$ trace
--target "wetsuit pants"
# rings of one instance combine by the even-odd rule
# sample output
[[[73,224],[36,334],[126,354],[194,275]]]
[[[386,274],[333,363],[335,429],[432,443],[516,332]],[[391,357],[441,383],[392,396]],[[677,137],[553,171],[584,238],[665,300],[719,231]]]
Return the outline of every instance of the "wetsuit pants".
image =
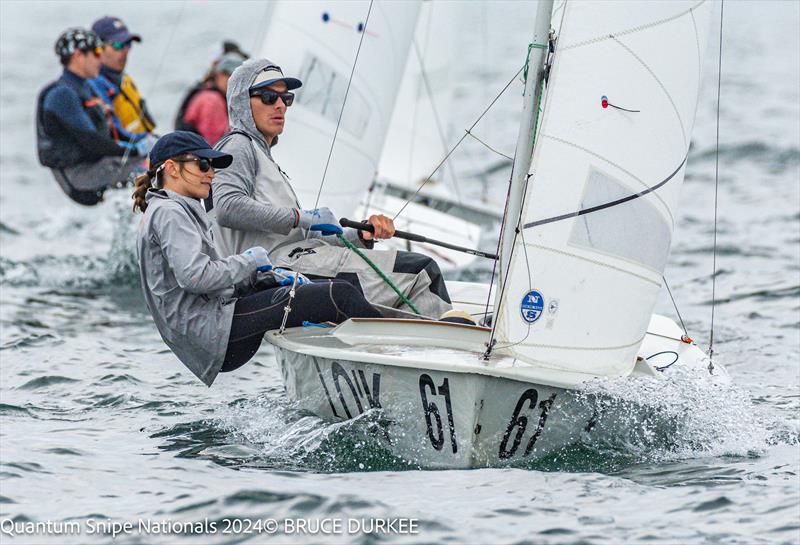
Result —
[[[289,295],[290,287],[279,287],[266,289],[236,300],[227,350],[221,372],[233,371],[251,359],[260,347],[265,332],[280,327]],[[318,323],[329,321],[339,323],[351,317],[361,317],[376,318],[381,317],[381,313],[368,303],[358,289],[348,282],[340,280],[318,280],[313,283],[297,287],[295,297],[291,304],[292,309],[287,321],[287,327],[301,326],[303,321]]]
[[[134,169],[141,161],[138,157],[130,158],[127,162],[123,162],[122,157],[108,156],[94,162],[81,163],[69,167],[52,169],[53,174],[60,187],[72,200],[80,204],[90,206],[98,204],[103,198],[104,191],[110,187],[122,187],[129,184],[129,178]]]

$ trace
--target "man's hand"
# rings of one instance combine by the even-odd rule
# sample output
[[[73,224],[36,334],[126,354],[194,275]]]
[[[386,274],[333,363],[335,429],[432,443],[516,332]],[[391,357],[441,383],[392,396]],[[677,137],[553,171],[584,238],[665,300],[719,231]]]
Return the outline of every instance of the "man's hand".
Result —
[[[361,235],[364,240],[379,239],[388,239],[393,237],[395,232],[395,228],[393,220],[384,215],[371,215],[367,221],[373,226],[375,231],[374,234],[367,231],[361,231]]]

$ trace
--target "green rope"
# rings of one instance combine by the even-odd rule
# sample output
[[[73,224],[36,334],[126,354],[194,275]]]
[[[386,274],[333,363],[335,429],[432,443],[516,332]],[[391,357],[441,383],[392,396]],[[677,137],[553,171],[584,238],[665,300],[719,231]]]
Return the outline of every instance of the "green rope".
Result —
[[[538,44],[532,43],[529,44],[523,69],[523,83],[527,82],[527,78],[529,67],[529,62],[530,54],[531,50],[535,48],[540,49],[547,49],[549,45],[545,44]],[[523,97],[524,95],[524,87],[523,89]]]
[[[396,293],[405,304],[414,311],[417,315],[422,316],[421,312],[416,307],[394,284],[369,258],[354,245],[341,233],[337,233],[337,236],[342,243],[348,248],[353,251],[365,261]]]

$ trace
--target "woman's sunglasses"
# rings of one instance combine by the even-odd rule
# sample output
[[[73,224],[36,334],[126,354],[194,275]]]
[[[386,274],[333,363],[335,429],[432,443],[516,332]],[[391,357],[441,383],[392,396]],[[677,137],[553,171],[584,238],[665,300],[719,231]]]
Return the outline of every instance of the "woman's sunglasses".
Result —
[[[96,47],[91,49],[85,50],[81,50],[84,54],[88,54],[93,53],[95,57],[100,57],[102,54],[102,48],[100,47]]]
[[[253,97],[258,96],[265,105],[274,105],[279,97],[280,97],[286,107],[290,107],[293,103],[295,96],[293,92],[286,92],[280,93],[270,89],[252,91],[249,96]]]
[[[205,158],[190,158],[192,159],[175,160],[173,161],[181,163],[197,162],[199,170],[203,173],[205,173],[214,168],[210,160]]]

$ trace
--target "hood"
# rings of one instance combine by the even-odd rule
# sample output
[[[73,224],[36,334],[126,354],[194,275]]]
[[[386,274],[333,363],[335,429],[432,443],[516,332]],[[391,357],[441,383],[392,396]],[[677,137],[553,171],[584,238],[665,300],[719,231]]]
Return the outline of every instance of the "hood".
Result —
[[[155,200],[171,200],[176,202],[182,206],[188,213],[196,218],[198,222],[206,228],[210,227],[209,219],[203,205],[199,199],[188,197],[167,189],[161,189],[149,188],[145,196],[145,201],[150,205]]]
[[[267,59],[249,59],[233,71],[228,83],[227,98],[230,129],[245,132],[270,156],[269,147],[265,139],[256,127],[250,104],[249,89],[259,73],[267,67],[276,64]],[[273,141],[273,146],[277,144],[277,136]]]

